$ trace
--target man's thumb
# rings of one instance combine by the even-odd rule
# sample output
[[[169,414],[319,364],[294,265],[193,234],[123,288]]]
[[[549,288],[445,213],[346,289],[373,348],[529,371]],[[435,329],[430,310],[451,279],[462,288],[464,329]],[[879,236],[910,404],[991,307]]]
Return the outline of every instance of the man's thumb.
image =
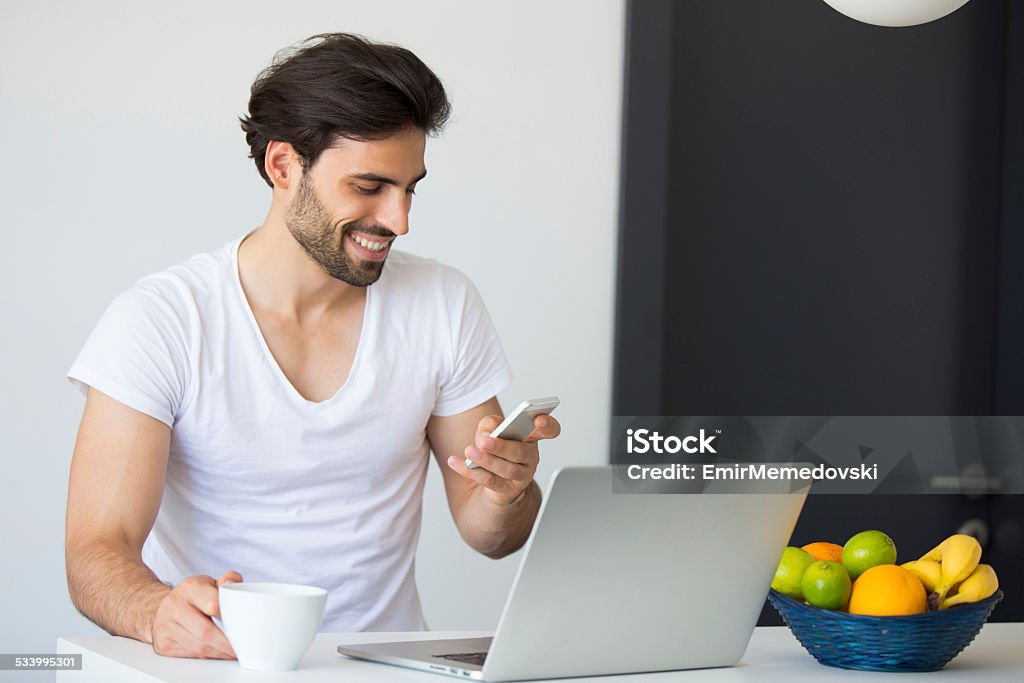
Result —
[[[218,587],[226,584],[238,582],[243,582],[243,577],[236,571],[229,571],[222,575],[216,582]]]

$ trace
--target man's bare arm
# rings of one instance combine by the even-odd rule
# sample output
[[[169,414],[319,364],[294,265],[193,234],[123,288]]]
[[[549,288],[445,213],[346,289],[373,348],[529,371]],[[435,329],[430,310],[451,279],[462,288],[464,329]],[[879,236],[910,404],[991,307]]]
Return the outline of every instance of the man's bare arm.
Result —
[[[158,420],[138,412],[90,388],[76,443],[69,480],[65,547],[68,585],[72,600],[81,613],[112,634],[126,636],[151,644],[158,653],[172,656],[234,658],[234,654],[223,635],[208,617],[217,611],[216,584],[211,577],[190,577],[174,588],[161,582],[141,560],[141,548],[153,525],[160,504],[169,451],[170,429]],[[232,572],[220,579],[240,581],[242,577]]]
[[[540,489],[533,478],[539,458],[536,439],[557,437],[559,427],[557,421],[549,417],[537,418],[543,426],[536,429],[526,444],[498,439],[496,444],[484,449],[478,448],[480,439],[500,424],[502,411],[495,397],[479,406],[456,416],[444,417],[432,416],[427,425],[428,438],[443,475],[449,507],[460,534],[467,544],[488,557],[498,559],[518,550],[528,538],[541,503]],[[468,470],[463,463],[466,456],[477,458],[481,468]]]

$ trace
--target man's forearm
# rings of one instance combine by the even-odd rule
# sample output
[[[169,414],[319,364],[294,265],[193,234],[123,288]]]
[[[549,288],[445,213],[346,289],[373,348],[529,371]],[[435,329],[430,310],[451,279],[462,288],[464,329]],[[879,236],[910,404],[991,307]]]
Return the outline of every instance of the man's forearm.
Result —
[[[494,559],[505,557],[522,547],[531,532],[542,498],[539,486],[534,480],[517,500],[507,504],[496,504],[488,495],[483,486],[476,486],[460,508],[456,524],[464,540],[477,551]]]
[[[68,548],[66,562],[69,591],[73,602],[82,614],[111,634],[129,637],[152,644],[152,627],[154,615],[161,601],[172,589],[158,579],[148,567],[137,558],[129,548],[108,541],[95,541]]]

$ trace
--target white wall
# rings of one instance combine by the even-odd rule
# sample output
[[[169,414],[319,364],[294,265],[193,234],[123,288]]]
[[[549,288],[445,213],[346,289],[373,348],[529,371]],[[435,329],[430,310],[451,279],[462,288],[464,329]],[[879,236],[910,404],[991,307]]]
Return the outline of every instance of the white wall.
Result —
[[[0,9],[0,248],[4,334],[0,335],[0,427],[4,469],[0,481],[0,521],[4,546],[0,555],[0,652],[53,652],[55,637],[100,632],[75,612],[67,596],[63,562],[63,523],[68,467],[83,401],[63,376],[105,305],[138,277],[218,246],[260,223],[270,196],[250,161],[236,117],[245,111],[250,83],[278,49],[317,32],[346,30],[408,46],[443,78],[456,110],[446,135],[427,144],[428,178],[418,190],[411,231],[400,247],[454,264],[475,280],[492,313],[517,380],[501,401],[506,408],[529,396],[559,394],[563,437],[543,447],[539,480],[545,485],[555,465],[605,462],[610,400],[613,302],[624,0],[414,1],[209,2],[193,0],[159,3],[5,1]],[[494,628],[521,553],[497,563],[476,555],[459,540],[447,510],[437,469],[431,464],[417,572],[428,620],[433,628]]]

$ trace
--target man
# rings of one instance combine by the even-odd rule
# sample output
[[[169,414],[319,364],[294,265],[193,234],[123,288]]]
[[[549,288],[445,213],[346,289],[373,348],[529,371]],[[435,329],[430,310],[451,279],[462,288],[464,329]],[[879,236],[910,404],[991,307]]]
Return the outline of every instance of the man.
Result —
[[[255,82],[243,127],[257,168],[272,190],[272,203],[262,226],[224,247],[138,281],[111,304],[68,374],[88,395],[71,467],[66,533],[68,587],[77,609],[109,632],[149,642],[160,655],[233,659],[231,647],[210,617],[218,616],[217,585],[246,579],[315,584],[329,589],[323,630],[408,630],[425,628],[414,581],[414,555],[420,527],[421,497],[430,449],[441,464],[450,511],[465,542],[494,559],[522,547],[541,502],[533,477],[539,458],[536,440],[558,436],[558,421],[540,416],[527,444],[486,437],[502,418],[495,396],[511,378],[491,321],[473,285],[457,271],[427,259],[392,251],[394,239],[406,234],[413,192],[424,175],[425,136],[442,128],[450,108],[437,77],[409,51],[345,34],[318,35],[276,61]],[[480,469],[465,468],[465,457],[479,462]]]

